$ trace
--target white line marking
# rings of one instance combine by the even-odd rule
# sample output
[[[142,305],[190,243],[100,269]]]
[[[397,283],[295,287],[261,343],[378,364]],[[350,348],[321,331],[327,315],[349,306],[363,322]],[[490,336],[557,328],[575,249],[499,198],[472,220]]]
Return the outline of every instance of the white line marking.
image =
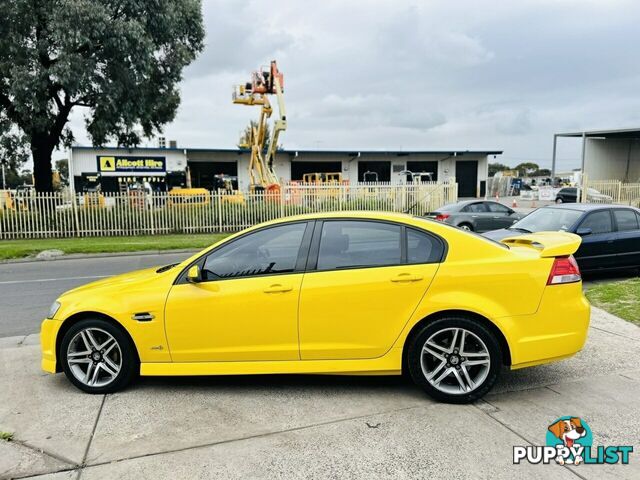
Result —
[[[103,275],[99,276],[91,276],[71,277],[61,278],[39,279],[31,280],[9,281],[4,281],[0,282],[0,285],[7,284],[14,284],[31,283],[46,282],[61,281],[72,280],[93,279],[97,279],[110,277],[110,275]]]

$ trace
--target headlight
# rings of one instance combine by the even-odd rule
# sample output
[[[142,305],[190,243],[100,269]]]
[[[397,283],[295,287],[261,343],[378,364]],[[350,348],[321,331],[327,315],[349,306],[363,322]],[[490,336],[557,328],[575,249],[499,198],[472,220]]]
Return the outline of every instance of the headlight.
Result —
[[[53,319],[55,315],[59,309],[61,305],[60,302],[56,301],[54,301],[49,310],[49,312],[47,316],[48,319]]]

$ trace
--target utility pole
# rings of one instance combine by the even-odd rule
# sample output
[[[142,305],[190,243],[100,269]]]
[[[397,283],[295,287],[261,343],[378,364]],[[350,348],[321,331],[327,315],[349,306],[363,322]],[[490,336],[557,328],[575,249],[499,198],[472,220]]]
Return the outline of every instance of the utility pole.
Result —
[[[4,161],[0,161],[1,166],[2,170],[2,174],[3,180],[2,179],[3,186],[3,190],[6,190],[6,178],[5,167],[5,163]]]

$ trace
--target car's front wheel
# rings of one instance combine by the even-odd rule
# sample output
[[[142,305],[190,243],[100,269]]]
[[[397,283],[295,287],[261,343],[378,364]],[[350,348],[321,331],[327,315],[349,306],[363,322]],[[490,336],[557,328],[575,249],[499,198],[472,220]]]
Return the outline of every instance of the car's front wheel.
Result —
[[[558,204],[562,204],[563,202],[563,201],[562,197],[557,197],[555,201]]]
[[[493,333],[480,323],[464,317],[450,317],[436,320],[425,325],[410,341],[408,352],[407,363],[410,375],[415,383],[422,388],[432,397],[437,400],[450,403],[468,403],[479,399],[489,391],[497,379],[501,366],[501,353],[499,344]]]
[[[121,329],[109,322],[101,319],[84,319],[75,324],[65,333],[60,346],[59,357],[64,372],[68,379],[77,387],[86,392],[98,394],[115,392],[125,387],[134,377],[138,369],[139,364],[134,346],[129,338]]]

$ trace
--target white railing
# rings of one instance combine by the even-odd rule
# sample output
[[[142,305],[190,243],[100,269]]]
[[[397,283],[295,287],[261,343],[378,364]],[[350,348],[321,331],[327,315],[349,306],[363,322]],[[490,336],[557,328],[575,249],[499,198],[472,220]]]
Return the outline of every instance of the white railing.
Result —
[[[618,204],[631,205],[636,207],[640,206],[640,183],[626,183],[616,180],[590,180],[587,178],[583,178],[583,187],[581,191],[581,201],[591,203],[606,203],[610,202]],[[611,200],[599,196],[589,189],[593,189],[599,193],[608,196]]]
[[[70,195],[57,193],[18,196],[5,192],[0,207],[0,239],[138,235],[147,234],[233,232],[267,220],[298,214],[333,211],[372,210],[402,212],[420,215],[457,200],[457,183],[438,184],[434,182],[415,185],[376,185],[372,184],[307,186],[289,185],[282,187],[281,191],[248,194],[215,192],[198,194],[162,193],[146,194],[139,192]]]

